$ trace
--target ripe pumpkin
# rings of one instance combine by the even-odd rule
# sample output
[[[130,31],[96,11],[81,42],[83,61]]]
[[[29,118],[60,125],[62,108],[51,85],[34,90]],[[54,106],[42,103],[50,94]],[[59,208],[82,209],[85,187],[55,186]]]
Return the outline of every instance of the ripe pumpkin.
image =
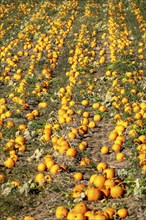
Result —
[[[75,181],[78,181],[83,179],[83,174],[81,172],[78,172],[74,173],[73,177]]]
[[[115,129],[118,134],[118,135],[122,135],[122,134],[125,130],[125,126],[121,125],[117,125],[115,128]]]
[[[67,116],[66,119],[66,123],[71,123],[69,122],[73,121],[73,117],[71,116]]]
[[[50,171],[50,173],[56,175],[54,174],[58,174],[60,170],[60,166],[57,164],[53,164],[55,165],[51,166]]]
[[[55,212],[56,218],[61,219],[66,217],[68,213],[68,210],[63,206],[58,206]]]
[[[121,149],[121,145],[117,143],[114,143],[112,146],[112,150],[115,152],[119,152]]]
[[[109,208],[105,208],[104,211],[104,213],[107,213],[109,218],[109,219],[113,219],[113,217],[115,213],[115,209],[110,207]]]
[[[114,178],[115,174],[115,169],[113,168],[108,168],[103,171],[103,172],[107,179],[108,178],[112,178],[110,179]]]
[[[82,158],[82,160],[80,162],[80,166],[89,165],[90,163],[90,159],[88,158]]]
[[[127,217],[128,216],[128,212],[126,208],[122,208],[117,211],[118,216],[122,219]]]
[[[68,133],[68,138],[71,139],[75,139],[76,138],[76,134],[71,131],[71,132]]]
[[[102,189],[104,185],[106,179],[104,175],[98,175],[96,176],[95,177],[93,182],[95,186],[96,187],[99,189]]]
[[[101,150],[101,154],[104,155],[109,153],[109,147],[107,146],[102,146]]]
[[[85,218],[86,216],[88,220],[93,220],[95,216],[94,212],[90,210],[88,211],[84,214]]]
[[[88,118],[82,118],[81,123],[83,125],[88,125],[89,123],[89,122]]]
[[[39,183],[41,186],[44,182],[44,174],[42,173],[38,173],[35,178],[35,182]]]
[[[88,118],[90,115],[90,113],[86,111],[84,113],[83,111],[83,116],[84,118]]]
[[[101,116],[99,114],[95,114],[97,115],[94,115],[94,121],[97,122],[101,121]]]
[[[104,197],[108,198],[110,194],[110,189],[108,188],[102,188],[101,191],[102,192]]]
[[[106,169],[108,166],[105,162],[99,162],[97,165],[97,170],[100,172]]]
[[[4,162],[4,166],[8,168],[12,168],[15,164],[15,163],[13,159],[9,157],[10,158],[7,158]]]
[[[112,131],[109,135],[109,140],[112,141],[116,140],[116,139],[118,135],[118,133],[116,131]]]
[[[76,157],[78,152],[77,151],[75,148],[72,147],[70,148],[66,151],[66,156],[71,157]]]
[[[24,136],[19,135],[19,137],[18,135],[15,139],[15,143],[20,144],[20,145],[24,143],[25,143],[25,139]]]
[[[16,154],[12,154],[11,153],[10,158],[13,159],[14,163],[18,160],[18,155]],[[19,150],[21,148],[20,146]],[[20,153],[20,150],[19,151]]]
[[[87,208],[88,209],[86,204],[85,204],[83,201],[79,203],[74,206],[74,210],[78,213],[86,214],[85,213],[87,212]]]
[[[79,128],[79,134],[83,135],[83,134],[87,133],[88,129],[88,126],[86,125],[81,125]]]
[[[107,219],[105,215],[101,213],[102,214],[98,213],[100,214],[95,215],[94,220],[107,220]]]
[[[84,106],[88,106],[89,105],[89,101],[87,100],[82,100],[81,104]]]
[[[68,214],[67,216],[67,220],[86,220],[86,217],[81,213],[76,213],[75,210],[71,210]]]
[[[62,145],[64,146],[60,146],[58,149],[58,151],[60,154],[64,154],[69,148],[69,146],[67,145]]]
[[[112,198],[118,198],[123,196],[124,195],[124,191],[122,187],[120,186],[113,186],[112,188],[111,186],[110,193],[110,194]]]
[[[79,150],[81,151],[85,150],[86,146],[82,143],[81,142],[78,146]]]
[[[21,124],[18,126],[18,130],[24,131],[27,127],[27,125],[25,124]]]
[[[54,135],[51,139],[52,144],[56,144],[59,138],[56,134],[55,137]]]
[[[39,108],[46,108],[48,104],[46,103],[48,102],[40,102],[38,105]]]
[[[96,125],[95,121],[90,121],[88,125],[89,128],[95,128],[96,126]]]
[[[11,184],[15,186],[15,187],[19,187],[20,186],[20,182],[18,181],[11,181]]]
[[[108,179],[106,180],[105,180],[104,184],[105,188],[110,188],[114,186],[115,184],[115,183],[114,179]]]
[[[53,159],[51,158],[47,158],[49,159],[45,159],[45,164],[48,170],[52,169],[51,168],[55,163]]]
[[[36,117],[40,115],[40,112],[36,109],[35,108],[32,112],[32,114]]]
[[[82,192],[82,191],[85,187],[85,185],[83,184],[78,184],[73,188],[72,193],[72,198],[78,198]]]
[[[101,112],[105,112],[106,110],[106,106],[102,105],[104,106],[100,106],[99,109]]]
[[[96,201],[102,199],[103,195],[103,193],[98,189],[94,187],[88,187],[90,188],[86,189],[85,194],[87,196],[87,200],[90,202]]]
[[[116,159],[118,161],[123,161],[125,158],[125,154],[123,152],[119,152],[118,154],[117,152]]]
[[[137,138],[143,143],[146,143],[146,135],[141,135]]]
[[[47,167],[45,163],[41,162],[41,164],[40,162],[37,168],[38,171],[41,172],[45,171]]]
[[[92,109],[99,109],[100,105],[99,103],[93,103],[92,107],[94,108]]]
[[[79,132],[77,128],[76,128],[72,128],[71,132],[75,134],[76,136]]]
[[[90,176],[89,183],[92,184],[94,183],[94,180],[97,175],[98,174],[94,174]]]
[[[35,118],[33,114],[30,112],[26,114],[26,117],[28,121],[30,121],[34,119]]]

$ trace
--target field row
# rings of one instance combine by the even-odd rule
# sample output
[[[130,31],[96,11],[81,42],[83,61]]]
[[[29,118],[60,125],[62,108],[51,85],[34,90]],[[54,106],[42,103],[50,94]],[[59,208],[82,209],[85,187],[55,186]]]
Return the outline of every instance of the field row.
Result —
[[[145,51],[146,27],[143,1],[139,2],[134,0],[128,4],[123,1],[77,1],[65,1],[27,1],[20,3],[14,1],[6,3],[2,3],[1,14],[2,23],[0,27],[2,45],[0,49],[1,68],[0,81],[0,164],[0,202],[2,219],[11,220],[19,219],[28,220],[62,219],[77,220],[139,219],[143,220],[146,210],[144,205],[146,161],[146,116]]]

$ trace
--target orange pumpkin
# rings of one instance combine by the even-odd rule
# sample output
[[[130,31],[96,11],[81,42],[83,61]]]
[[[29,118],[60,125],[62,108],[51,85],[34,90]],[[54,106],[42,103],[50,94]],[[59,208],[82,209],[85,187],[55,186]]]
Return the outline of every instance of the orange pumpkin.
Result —
[[[97,165],[97,170],[100,172],[104,170],[108,167],[107,163],[103,162],[99,162]]]
[[[78,184],[73,188],[72,193],[72,198],[78,198],[81,194],[83,190],[85,187],[85,185],[83,184]]]
[[[104,214],[100,214],[100,213],[96,215],[95,214],[94,220],[107,220],[106,216]]]
[[[99,175],[95,176],[95,177],[93,182],[95,186],[99,189],[102,189],[104,185],[106,179],[104,175]]]
[[[72,147],[70,148],[66,151],[66,156],[71,157],[76,157],[78,152],[77,151],[75,148]]]
[[[115,169],[113,168],[108,168],[103,171],[103,172],[106,177],[106,178],[110,178],[110,179],[114,178],[115,174]]]
[[[85,218],[84,214],[80,213],[76,213],[76,211],[75,210],[71,210],[71,212],[70,210],[67,216],[67,220],[86,220],[86,216]]]
[[[4,162],[4,166],[8,168],[12,168],[15,164],[15,163],[13,159],[9,157],[10,158],[7,158]]]
[[[127,217],[128,216],[128,212],[126,208],[122,208],[117,211],[118,216],[122,219]]]
[[[79,203],[74,206],[74,210],[78,213],[80,213],[85,214],[87,210],[88,209],[86,204],[82,201],[82,202]]]
[[[113,217],[115,213],[115,209],[110,207],[109,208],[105,208],[104,211],[104,213],[107,213],[109,218],[109,219],[113,219]]]
[[[83,179],[83,174],[81,172],[78,172],[74,173],[73,177],[75,181],[78,181]]]
[[[61,219],[66,217],[68,213],[68,210],[63,206],[58,206],[55,212],[56,218]]]
[[[102,199],[103,195],[103,193],[98,189],[94,187],[88,187],[90,188],[86,189],[85,194],[87,196],[87,200],[90,202],[96,201]]]
[[[110,192],[111,197],[114,198],[118,198],[123,196],[124,195],[124,191],[122,187],[117,185],[118,186],[115,186],[111,187]]]

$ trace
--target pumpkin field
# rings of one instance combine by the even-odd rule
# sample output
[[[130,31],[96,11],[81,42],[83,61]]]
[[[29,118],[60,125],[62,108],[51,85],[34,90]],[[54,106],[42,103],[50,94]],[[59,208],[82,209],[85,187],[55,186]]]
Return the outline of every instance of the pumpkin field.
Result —
[[[0,7],[0,150],[0,220],[122,220],[144,220],[146,216],[146,58],[146,0],[23,0],[1,0]]]

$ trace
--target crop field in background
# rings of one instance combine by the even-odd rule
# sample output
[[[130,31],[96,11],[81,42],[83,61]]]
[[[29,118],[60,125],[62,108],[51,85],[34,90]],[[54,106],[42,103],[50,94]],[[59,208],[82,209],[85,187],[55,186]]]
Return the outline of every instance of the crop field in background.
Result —
[[[146,2],[142,0],[49,0],[2,0],[0,4],[0,133],[0,220],[7,220],[122,220],[144,220],[146,215],[146,101]]]

